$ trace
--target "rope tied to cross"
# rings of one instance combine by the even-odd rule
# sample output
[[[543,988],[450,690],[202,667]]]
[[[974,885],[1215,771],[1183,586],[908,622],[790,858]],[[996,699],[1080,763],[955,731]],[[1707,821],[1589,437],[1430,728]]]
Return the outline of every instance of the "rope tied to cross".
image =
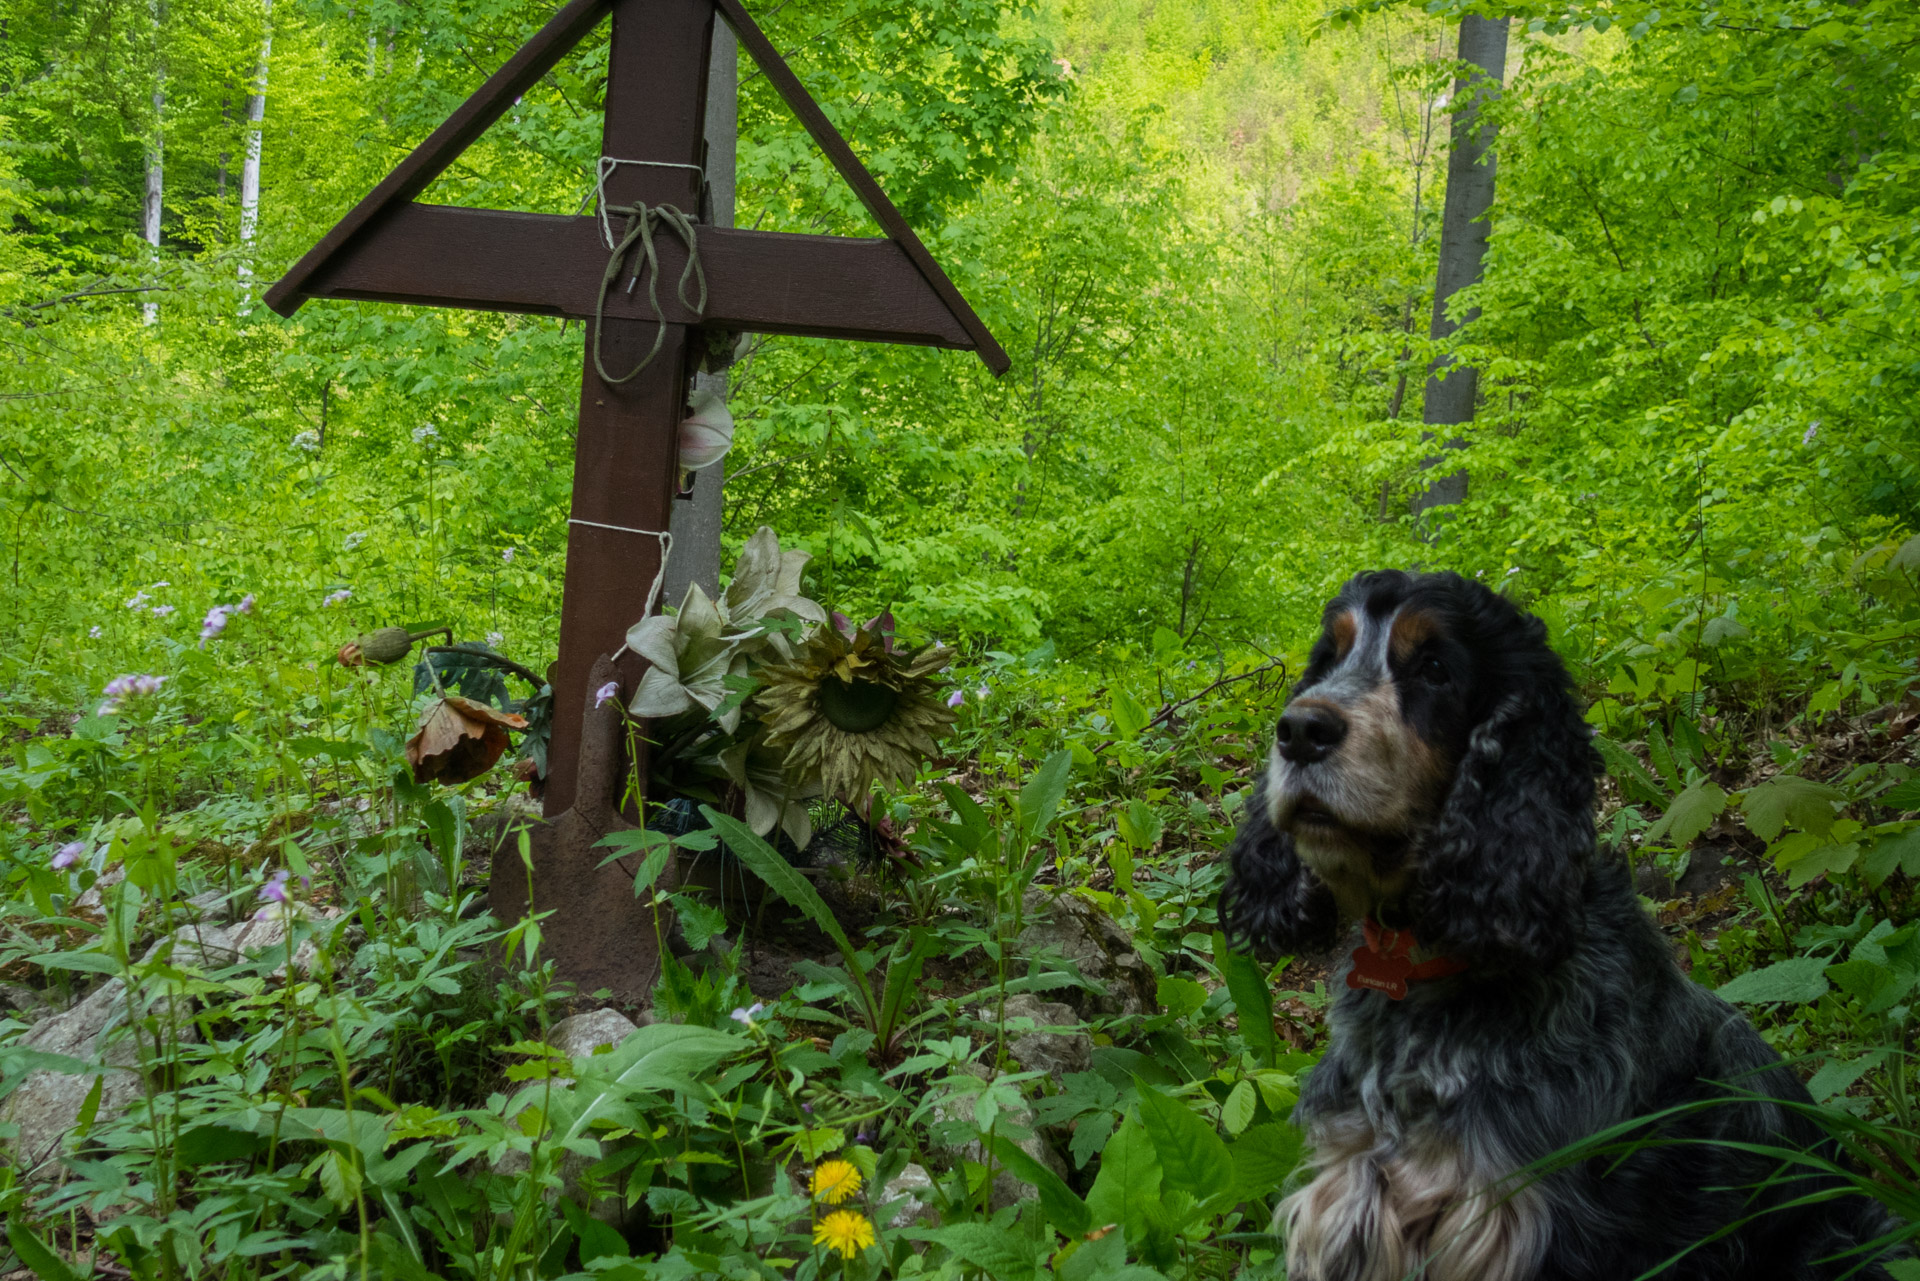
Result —
[[[692,218],[670,203],[650,207],[639,202],[632,205],[603,206],[603,213],[623,216],[626,220],[621,238],[613,245],[596,304],[593,354],[596,371],[604,382],[615,387],[630,381],[646,368],[662,348],[666,331],[666,320],[658,299],[659,260],[654,236],[656,223],[674,232],[688,248],[688,259],[677,284],[679,301],[697,316],[703,315],[707,300],[707,286],[699,254],[696,225]],[[657,326],[653,346],[631,371],[620,377],[612,376],[601,359],[607,293],[626,268],[628,257],[637,243],[641,253],[634,259],[626,290],[629,295],[644,273],[648,299]],[[687,295],[688,280],[698,281],[698,301],[690,300]]]

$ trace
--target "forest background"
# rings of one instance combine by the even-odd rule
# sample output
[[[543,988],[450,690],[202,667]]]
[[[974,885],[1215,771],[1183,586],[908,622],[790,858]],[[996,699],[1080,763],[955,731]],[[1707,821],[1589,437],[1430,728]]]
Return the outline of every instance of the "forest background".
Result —
[[[1255,682],[1182,703],[1275,658],[1297,670],[1325,599],[1358,568],[1416,564],[1478,576],[1542,615],[1585,691],[1612,775],[1603,832],[1639,851],[1652,901],[1671,905],[1702,842],[1755,871],[1668,915],[1703,980],[1730,986],[1848,1115],[1905,1124],[1912,883],[1920,868],[1911,750],[1920,575],[1920,359],[1912,314],[1920,263],[1920,13],[1901,0],[1600,0],[1516,5],[1504,94],[1483,108],[1498,125],[1498,191],[1485,278],[1456,303],[1480,314],[1441,345],[1428,340],[1460,13],[1492,7],[1277,0],[793,0],[749,6],[1014,358],[999,381],[962,354],[791,338],[759,339],[732,374],[726,556],[763,523],[813,556],[812,591],[854,618],[892,609],[904,634],[959,646],[965,708],[950,767],[1008,787],[1058,749],[1072,753],[1075,867],[1132,885],[1131,854],[1160,859],[1191,901],[1161,943],[1174,973],[1189,928],[1211,928],[1208,863],[1280,694]],[[261,802],[217,819],[252,850],[302,768],[260,746],[276,734],[337,732],[335,648],[372,627],[434,618],[541,671],[555,652],[580,359],[579,328],[540,318],[356,304],[312,305],[283,321],[258,294],[550,15],[537,1],[0,0],[0,697],[15,760],[0,771],[1,845],[21,912],[54,848],[127,813],[208,812],[224,791]],[[573,214],[591,198],[604,30],[521,101],[423,200]],[[872,235],[864,214],[750,65],[742,64],[738,225]],[[1465,503],[1416,517],[1432,447],[1419,417],[1424,370],[1441,354],[1482,370]],[[164,674],[163,711],[131,738],[93,714],[111,677]],[[406,675],[364,713],[406,733]],[[253,609],[203,636],[209,609],[246,597]],[[896,811],[906,820],[940,803],[925,786]]]

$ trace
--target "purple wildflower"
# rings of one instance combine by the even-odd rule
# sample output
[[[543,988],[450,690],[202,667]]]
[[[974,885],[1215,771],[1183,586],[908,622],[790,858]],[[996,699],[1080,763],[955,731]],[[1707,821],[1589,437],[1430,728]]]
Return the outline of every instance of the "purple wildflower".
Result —
[[[232,607],[232,611],[245,615],[251,615],[256,601],[255,593],[247,593],[238,604]]]
[[[946,706],[950,708],[957,708],[963,705],[965,700],[965,692],[959,689],[955,689],[946,701]]]
[[[56,869],[64,869],[76,863],[87,852],[84,842],[76,840],[62,845],[51,860],[51,866]]]
[[[1803,445],[1808,445],[1813,442],[1821,425],[1821,420],[1814,420],[1808,426],[1803,436]]]
[[[617,681],[609,681],[597,689],[595,693],[596,699],[595,708],[602,706],[609,701],[617,699],[619,692],[619,685]]]
[[[975,699],[984,701],[989,696],[990,690],[989,684],[982,683],[975,692]]]
[[[125,602],[125,607],[130,610],[139,608],[151,598],[146,590],[138,590],[132,598]]]
[[[498,631],[489,631],[486,635],[486,644],[491,648],[497,649],[503,642],[504,638],[502,633]]]
[[[352,597],[352,589],[342,588],[331,593],[323,599],[322,607],[330,607],[341,604]]]
[[[89,628],[88,634],[89,638],[97,639],[102,637],[103,633],[103,628],[99,625],[95,625]]]
[[[751,1007],[737,1008],[731,1012],[729,1017],[745,1026],[751,1027],[755,1016],[764,1009],[764,1004],[756,1001]]]
[[[129,674],[114,678],[103,690],[104,700],[97,714],[102,715],[117,713],[123,702],[129,698],[150,696],[157,692],[167,678],[158,676]]]
[[[208,641],[218,636],[226,627],[230,611],[236,607],[217,605],[209,610],[204,620],[200,635],[200,647],[204,648]]]
[[[286,903],[288,899],[287,884],[290,878],[290,872],[286,869],[281,869],[273,874],[261,887],[258,893],[259,900],[264,903]]]
[[[163,618],[168,616],[175,611],[175,606],[171,605],[160,605],[152,608],[150,612],[155,616]]]
[[[501,556],[503,562],[509,564],[513,562],[515,555],[515,548],[509,547],[503,550]]]

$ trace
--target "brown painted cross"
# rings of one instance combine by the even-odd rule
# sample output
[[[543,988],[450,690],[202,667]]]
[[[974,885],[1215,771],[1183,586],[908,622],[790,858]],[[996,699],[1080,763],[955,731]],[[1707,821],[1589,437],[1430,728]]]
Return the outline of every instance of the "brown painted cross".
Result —
[[[1006,355],[738,0],[572,0],[267,292],[267,305],[289,317],[308,298],[358,299],[556,315],[587,322],[545,810],[557,820],[535,845],[536,905],[560,910],[547,934],[564,975],[588,990],[604,985],[629,1000],[645,1000],[655,964],[652,917],[638,908],[626,879],[556,837],[577,798],[605,809],[606,779],[581,780],[580,739],[591,716],[588,681],[597,656],[618,650],[660,565],[660,543],[645,532],[667,530],[676,486],[678,433],[699,344],[689,340],[691,327],[899,342],[974,350],[996,375],[1007,369]],[[837,238],[697,227],[697,245],[709,292],[703,312],[689,310],[675,288],[688,259],[685,245],[662,226],[655,235],[660,326],[644,289],[607,291],[605,318],[596,335],[594,316],[609,253],[600,219],[422,205],[414,198],[610,12],[612,28],[600,169],[605,204],[700,208],[708,55],[718,12],[886,234],[886,239]],[[658,353],[633,380],[611,386],[596,371],[596,344],[608,371],[631,370],[659,339]],[[641,662],[627,653],[617,668],[624,689],[631,691]],[[574,825],[602,832],[615,815],[602,811]],[[513,907],[514,892],[495,880],[495,907]]]

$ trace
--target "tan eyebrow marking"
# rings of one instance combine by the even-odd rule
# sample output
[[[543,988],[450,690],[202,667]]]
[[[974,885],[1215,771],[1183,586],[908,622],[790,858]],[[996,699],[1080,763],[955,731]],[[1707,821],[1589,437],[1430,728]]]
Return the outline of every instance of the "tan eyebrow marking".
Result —
[[[1351,650],[1357,637],[1357,624],[1351,611],[1338,614],[1330,623],[1328,630],[1335,643],[1336,651],[1336,661],[1344,660]]]
[[[1431,614],[1421,611],[1411,611],[1400,614],[1394,621],[1389,640],[1389,648],[1392,659],[1397,662],[1404,662],[1425,642],[1441,634],[1440,621]]]

